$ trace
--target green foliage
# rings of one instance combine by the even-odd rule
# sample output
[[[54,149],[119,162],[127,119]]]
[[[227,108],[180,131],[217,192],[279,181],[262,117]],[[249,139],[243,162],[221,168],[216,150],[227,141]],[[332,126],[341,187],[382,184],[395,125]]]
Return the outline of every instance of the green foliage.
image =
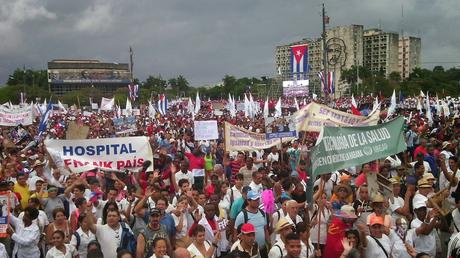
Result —
[[[27,85],[17,84],[19,85],[8,85],[0,88],[0,103],[4,103],[10,101],[15,104],[19,103],[20,101],[20,93],[24,91],[24,87],[25,85],[26,94],[27,92],[26,97],[28,102],[33,101],[35,102],[38,97],[42,102],[45,98],[49,99],[50,95],[47,90],[40,88],[36,86],[34,87]]]

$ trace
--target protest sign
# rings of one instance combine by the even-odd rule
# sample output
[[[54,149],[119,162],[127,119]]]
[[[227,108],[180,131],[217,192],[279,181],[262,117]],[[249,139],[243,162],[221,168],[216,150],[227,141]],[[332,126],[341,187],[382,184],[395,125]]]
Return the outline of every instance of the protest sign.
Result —
[[[127,134],[132,133],[137,131],[136,117],[134,116],[127,116],[129,117],[113,118],[112,120],[115,128],[116,134]]]
[[[197,140],[209,140],[218,139],[219,135],[217,125],[217,121],[215,120],[211,120],[207,121],[194,121],[194,135],[195,133],[194,139]]]
[[[226,151],[251,151],[255,149],[265,149],[280,144],[281,140],[279,138],[273,139],[266,139],[266,135],[262,133],[255,133],[240,127],[233,125],[229,123],[225,122],[225,145]],[[282,138],[283,142],[287,142],[296,139],[293,137],[286,138]]]
[[[379,119],[380,109],[374,111],[368,116],[359,116],[337,110],[324,105],[312,102],[295,113],[297,128],[297,132],[303,131],[316,132],[320,132],[322,127],[329,126],[329,127],[344,126],[363,126],[376,125]]]
[[[11,130],[9,134],[10,139],[11,139],[14,144],[18,144],[24,140],[28,138],[30,139],[30,135],[29,133],[24,127],[20,126],[17,126]]]
[[[151,147],[147,137],[142,136],[136,137],[128,137],[110,138],[75,140],[58,140],[48,139],[44,142],[47,150],[55,163],[62,163],[66,166],[73,172],[82,172],[89,169],[98,167],[104,170],[122,171],[127,169],[131,170],[142,167],[143,163],[147,160],[153,161],[153,156]]]
[[[269,117],[265,118],[266,138],[268,139],[279,138],[292,137],[296,137],[297,133],[296,132],[295,117],[291,116],[286,116],[288,117],[277,117],[279,118]]]
[[[109,111],[113,109],[114,105],[114,98],[106,98],[102,97],[101,101],[100,110],[103,111]]]
[[[10,109],[4,106],[0,106],[0,126],[16,126],[20,124],[24,125],[24,126],[32,124],[33,120],[33,118],[32,105],[27,105],[29,106],[14,108],[15,109]]]
[[[10,193],[6,191],[2,191],[4,192],[0,192],[0,238],[3,238],[8,237],[7,230],[9,222],[9,217],[11,202],[12,197],[14,201],[14,197],[11,195],[14,193]]]
[[[407,147],[404,138],[403,131],[404,117],[400,117],[388,123],[373,126],[359,127],[324,127],[319,139],[317,145],[312,148],[311,153],[312,169],[314,176],[319,175],[333,172],[333,171],[365,163],[404,151]]]

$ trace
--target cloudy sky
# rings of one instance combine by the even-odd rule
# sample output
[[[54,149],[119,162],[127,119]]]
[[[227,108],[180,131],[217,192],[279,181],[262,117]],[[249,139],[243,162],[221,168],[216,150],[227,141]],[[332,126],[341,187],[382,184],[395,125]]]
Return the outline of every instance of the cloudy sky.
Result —
[[[35,69],[46,69],[47,61],[57,58],[91,58],[116,62],[129,62],[128,47],[132,46],[135,53],[135,76],[143,80],[150,74],[160,74],[166,78],[182,74],[195,86],[219,82],[225,74],[239,76],[269,76],[275,74],[274,55],[275,46],[306,37],[316,37],[320,36],[321,22],[320,12],[322,1],[312,0],[122,0],[0,0],[0,83],[6,82],[8,76],[15,68],[24,66]],[[460,0],[324,0],[331,20],[330,26],[361,24],[367,27],[381,26],[384,30],[400,32],[401,28],[401,4],[404,5],[404,26],[406,33],[422,37],[422,61],[424,67],[432,67],[437,62],[454,62],[442,64],[446,66],[460,66],[460,35],[458,28],[460,17]]]

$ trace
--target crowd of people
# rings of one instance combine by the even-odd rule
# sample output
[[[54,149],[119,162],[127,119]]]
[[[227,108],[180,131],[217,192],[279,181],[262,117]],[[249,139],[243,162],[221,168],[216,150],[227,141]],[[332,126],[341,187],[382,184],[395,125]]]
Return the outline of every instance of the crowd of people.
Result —
[[[405,100],[392,116],[404,116],[406,120],[405,137],[408,150],[386,158],[317,176],[312,175],[308,151],[318,138],[318,133],[300,132],[298,139],[265,149],[237,152],[226,152],[224,144],[223,123],[228,122],[254,132],[265,132],[263,113],[251,118],[239,110],[234,117],[225,109],[216,116],[212,104],[219,101],[202,102],[200,113],[192,115],[187,110],[187,102],[176,101],[168,107],[167,114],[149,118],[146,106],[140,106],[140,113],[136,116],[137,130],[119,134],[112,120],[116,112],[95,112],[84,115],[80,111],[57,112],[50,116],[46,132],[39,135],[40,116],[32,125],[20,127],[29,135],[14,143],[10,135],[11,127],[2,127],[0,154],[0,224],[5,224],[6,232],[0,239],[0,257],[127,258],[131,257],[254,258],[272,258],[323,257],[327,258],[384,257],[403,258],[460,257],[460,190],[457,186],[460,178],[459,160],[460,150],[460,110],[454,101],[446,100],[450,113],[437,112],[435,105],[418,110],[417,99]],[[134,135],[147,135],[154,151],[153,165],[148,161],[135,171],[109,172],[98,168],[76,173],[57,165],[44,146],[43,139],[64,139],[70,122],[89,127],[88,138],[113,138]],[[193,120],[217,120],[220,132],[219,139],[210,141],[194,141]],[[376,173],[387,181],[387,191],[373,191],[373,183],[366,180],[366,175]],[[283,115],[288,116],[297,111],[291,99],[283,99]],[[350,112],[350,98],[342,98],[329,105]],[[357,98],[360,108],[372,108],[374,97]],[[299,102],[301,107],[313,100],[309,98]],[[427,108],[433,109],[430,119],[426,114]],[[321,98],[317,102],[330,103]],[[384,113],[380,122],[387,118]]]

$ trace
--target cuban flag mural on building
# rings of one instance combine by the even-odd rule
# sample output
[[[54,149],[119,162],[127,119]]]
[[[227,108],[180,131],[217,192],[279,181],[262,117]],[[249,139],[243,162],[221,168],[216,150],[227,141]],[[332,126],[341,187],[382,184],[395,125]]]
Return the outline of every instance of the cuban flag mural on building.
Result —
[[[306,44],[302,44],[304,45],[299,45],[291,46],[291,67],[292,75],[294,80],[303,80],[308,79],[309,66],[308,63],[308,45]]]

